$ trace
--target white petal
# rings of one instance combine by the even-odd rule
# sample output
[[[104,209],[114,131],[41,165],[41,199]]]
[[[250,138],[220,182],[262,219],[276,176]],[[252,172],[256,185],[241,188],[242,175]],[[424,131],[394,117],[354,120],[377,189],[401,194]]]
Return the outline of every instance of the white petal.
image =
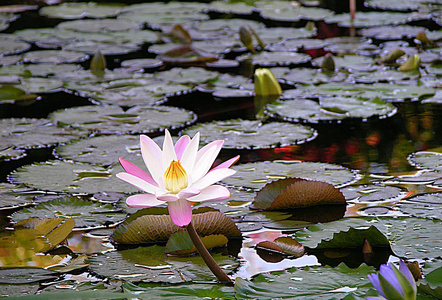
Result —
[[[158,182],[160,178],[164,176],[164,172],[161,160],[157,158],[157,154],[158,154],[155,148],[150,144],[143,139],[140,144],[143,159],[150,173],[155,181]]]
[[[191,222],[192,216],[192,212],[191,203],[188,201],[184,199],[179,199],[178,201],[170,202],[168,204],[168,208],[169,214],[172,220],[177,226],[181,227],[185,227]]]
[[[218,165],[212,169],[211,170],[211,171],[222,168],[228,168],[234,164],[239,160],[240,156],[238,155]]]
[[[213,147],[206,152],[205,152],[203,156],[197,161],[194,167],[193,171],[190,175],[192,182],[196,182],[204,176],[209,170],[213,164],[214,160],[217,157],[213,155],[216,152],[217,148]]]
[[[213,147],[217,148],[216,157],[224,144],[224,141],[222,140],[216,140],[206,145],[199,150],[197,156],[197,163],[201,157],[210,149]]]
[[[137,194],[139,195],[134,195],[127,198],[126,201],[127,205],[131,207],[139,208],[143,208],[152,207],[160,205],[165,203],[163,201],[159,201],[154,195],[150,194]]]
[[[198,132],[191,141],[186,148],[182,156],[181,160],[181,164],[188,174],[191,174],[194,168],[197,156],[200,138],[200,133]]]
[[[170,134],[168,130],[166,128],[165,132],[165,136],[163,146],[162,160],[163,170],[163,175],[166,170],[170,165],[171,161],[175,160],[176,161],[177,161],[177,157],[175,151],[172,139]]]
[[[236,173],[236,171],[232,169],[223,169],[225,168],[221,169],[214,170],[210,172],[205,176],[193,184],[192,187],[193,188],[203,189],[219,181]]]
[[[224,200],[229,198],[231,194],[227,188],[223,186],[217,185],[212,185],[202,189],[200,194],[190,198],[187,199],[192,202],[214,201],[219,201]]]
[[[131,174],[122,172],[123,173],[118,173],[116,176],[120,179],[126,182],[131,184],[139,189],[140,189],[148,193],[154,194],[159,193],[163,193],[163,191],[159,188],[147,182],[136,176],[132,175]]]
[[[187,188],[182,190],[176,195],[180,198],[183,199],[187,199],[191,197],[193,197],[199,194],[200,194],[201,191],[199,189],[193,188]]]

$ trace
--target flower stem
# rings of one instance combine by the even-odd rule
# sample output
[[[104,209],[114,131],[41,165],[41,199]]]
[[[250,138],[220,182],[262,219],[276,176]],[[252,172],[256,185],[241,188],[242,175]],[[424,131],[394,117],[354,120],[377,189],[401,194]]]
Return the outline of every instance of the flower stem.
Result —
[[[187,231],[193,243],[201,256],[209,268],[219,281],[223,283],[231,283],[232,281],[219,266],[215,261],[202,242],[195,229],[191,221],[187,227]]]

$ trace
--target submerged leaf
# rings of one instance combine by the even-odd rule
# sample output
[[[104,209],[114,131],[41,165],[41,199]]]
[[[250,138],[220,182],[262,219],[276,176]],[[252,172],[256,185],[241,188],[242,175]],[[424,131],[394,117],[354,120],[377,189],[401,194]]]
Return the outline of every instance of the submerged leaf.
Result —
[[[179,231],[171,236],[168,241],[166,245],[165,253],[169,254],[178,255],[186,255],[191,254],[197,252],[197,250],[189,236],[189,234],[185,231]],[[202,237],[201,240],[206,248],[209,249],[221,246],[227,245],[228,240],[227,237],[221,234],[217,234],[215,235],[210,235]]]

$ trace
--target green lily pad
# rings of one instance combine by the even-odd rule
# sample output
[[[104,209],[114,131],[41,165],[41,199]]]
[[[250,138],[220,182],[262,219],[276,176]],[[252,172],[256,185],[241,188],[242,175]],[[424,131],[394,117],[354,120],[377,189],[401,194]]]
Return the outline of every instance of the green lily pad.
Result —
[[[0,284],[26,284],[55,279],[59,276],[59,273],[40,268],[31,268],[4,268],[0,269]]]
[[[329,16],[325,19],[325,22],[331,24],[337,24],[341,27],[349,27],[353,26],[356,28],[363,28],[379,26],[394,25],[399,25],[408,23],[411,21],[416,21],[426,19],[428,19],[428,15],[425,14],[392,12],[356,12],[354,20],[351,20],[348,16],[348,14],[340,14]]]
[[[131,193],[139,191],[136,188],[118,179],[115,175],[123,170],[120,166],[116,165],[107,169],[96,165],[80,163],[57,161],[49,161],[42,163],[38,163],[20,168],[10,175],[10,179],[14,182],[23,183],[27,186],[42,190],[73,193],[82,193],[91,194],[99,192],[118,192]]]
[[[11,75],[17,75],[22,76],[27,74],[31,74],[36,77],[49,77],[47,76],[55,77],[63,74],[67,72],[73,72],[81,69],[81,65],[69,64],[63,64],[41,63],[35,64],[20,64],[4,66],[0,68],[0,74]]]
[[[302,20],[316,21],[320,21],[333,14],[333,12],[329,10],[320,8],[312,7],[306,7],[298,5],[292,5],[292,3],[284,1],[260,1],[255,4],[256,8],[260,11],[260,15],[265,19],[273,21],[286,22],[298,22]]]
[[[30,49],[31,45],[23,41],[19,41],[17,36],[12,34],[0,34],[0,55],[9,55],[18,54],[26,51]],[[0,25],[1,27],[1,22]]]
[[[75,222],[75,228],[93,227],[102,226],[108,226],[124,220],[126,215],[119,210],[115,209],[111,204],[103,204],[82,199],[75,197],[68,197],[64,198],[60,198],[45,202],[31,208],[25,208],[13,214],[12,218],[14,222],[19,222],[27,219],[31,217],[36,217],[41,219],[49,217],[60,217],[68,219],[73,219]]]
[[[60,30],[68,30],[80,32],[94,33],[103,32],[110,32],[119,31],[123,32],[132,30],[136,30],[140,28],[140,25],[136,23],[122,20],[114,19],[98,19],[94,20],[82,20],[66,21],[59,24],[56,28]]]
[[[259,121],[254,121],[242,120],[238,120],[216,121],[208,123],[197,124],[183,131],[183,133],[193,137],[196,132],[201,132],[201,143],[206,144],[214,140],[224,140],[223,147],[237,149],[270,148],[303,143],[311,140],[316,137],[316,131],[309,127],[301,125],[275,122],[264,124]]]
[[[308,50],[316,49],[320,49],[324,48],[325,44],[324,40],[312,39],[305,39],[301,38],[299,39],[294,39],[286,40],[282,42],[277,44],[269,45],[266,49],[273,52],[280,51],[298,51],[299,49]]]
[[[184,85],[194,86],[200,84],[205,83],[209,83],[214,81],[221,75],[218,72],[205,70],[201,68],[192,67],[187,69],[179,68],[174,68],[170,70],[166,71],[160,72],[155,73],[155,78],[159,79],[166,82],[168,81]]]
[[[274,118],[277,118],[285,121],[298,122],[307,122],[311,123],[337,121],[348,118],[359,118],[365,120],[371,117],[377,116],[379,118],[383,118],[393,116],[397,111],[397,107],[378,98],[366,99],[358,97],[337,97],[321,97],[319,103],[315,101],[309,100],[298,99],[282,101],[277,101],[267,105],[265,109],[267,114]]]
[[[354,201],[360,203],[366,202],[383,201],[388,201],[397,200],[406,197],[406,191],[398,187],[391,186],[379,185],[369,184],[371,185],[362,185],[350,186],[340,189],[344,196],[347,201]]]
[[[422,169],[426,169],[435,171],[440,172],[442,172],[442,153],[437,152],[425,151],[420,151],[422,152],[417,152],[413,154],[408,157],[408,160],[412,165]]]
[[[0,145],[0,149],[5,149],[12,146],[16,147],[29,148],[47,147],[61,143],[65,143],[71,140],[86,136],[87,132],[67,127],[60,127],[53,125],[50,120],[44,119],[30,119],[26,118],[18,119],[11,118],[13,119],[4,119],[0,120],[0,138],[1,136]]]
[[[147,107],[136,106],[126,111],[118,106],[82,106],[53,112],[48,116],[51,120],[79,128],[92,131],[98,131],[102,133],[132,133],[145,133],[162,131],[167,128],[172,129],[179,128],[190,124],[194,122],[196,118],[195,114],[185,110],[172,107],[163,106]]]
[[[349,77],[354,79],[357,83],[364,83],[387,82],[398,82],[410,80],[417,80],[420,76],[419,71],[413,72],[401,72],[397,70],[387,70],[380,68],[374,68],[373,72],[352,72],[352,75]]]
[[[133,249],[112,252],[91,256],[87,261],[93,271],[99,274],[113,279],[131,281],[180,283],[182,282],[193,281],[209,280],[213,279],[213,275],[206,266],[203,260],[200,256],[181,257],[173,256],[167,256],[164,252],[166,248],[155,245],[148,247],[140,247]],[[236,260],[220,254],[214,254],[213,257],[218,264],[227,272],[232,271],[238,264]]]
[[[403,201],[398,204],[401,211],[414,217],[434,219],[442,220],[442,203],[433,203],[421,202]],[[435,199],[440,201],[442,198],[435,195],[432,197],[428,197],[424,200],[434,201]],[[421,199],[425,197],[421,196],[416,199]],[[429,194],[424,196],[433,196],[433,195]],[[411,200],[415,200],[412,197]],[[436,194],[439,195],[441,194]]]
[[[258,52],[260,53],[252,54],[248,53],[237,57],[237,60],[244,63],[250,61],[255,67],[266,68],[278,66],[288,66],[292,67],[299,66],[303,65],[307,63],[311,60],[310,56],[306,54],[290,52]]]
[[[361,66],[374,65],[376,61],[373,58],[359,55],[346,55],[342,56],[332,56],[336,69],[351,69],[352,67]],[[312,61],[312,65],[319,67],[320,67],[324,59],[324,57],[320,57],[313,60]],[[359,46],[363,41],[358,40],[358,41],[354,43]]]
[[[412,259],[421,259],[438,257],[441,250],[439,243],[440,238],[437,233],[442,221],[416,218],[346,218],[326,224],[316,224],[295,233],[294,237],[306,247],[313,248],[317,247],[321,240],[330,240],[336,232],[347,231],[351,228],[367,229],[371,226],[375,226],[383,235],[387,236],[391,243],[393,251],[397,256]]]
[[[209,7],[209,11],[213,11],[217,13],[224,14],[250,15],[252,12],[253,6],[248,4],[248,3],[239,2],[227,1],[215,1],[211,2]]]
[[[136,44],[118,44],[106,42],[84,41],[77,42],[71,43],[63,47],[63,50],[67,51],[82,52],[92,56],[96,51],[100,51],[104,55],[122,55],[138,51],[141,48]]]
[[[343,82],[349,77],[345,72],[325,73],[318,69],[304,68],[296,68],[292,69],[280,67],[276,68],[271,68],[272,73],[274,74],[277,79],[285,81],[286,84],[294,85],[297,84],[319,84],[333,82]]]
[[[22,158],[26,156],[26,154],[25,150],[21,149],[14,149],[13,146],[10,146],[0,150],[0,162],[15,160]]]
[[[325,163],[304,162],[296,161],[274,161],[270,162],[261,162],[240,164],[232,167],[237,173],[223,180],[224,183],[235,186],[251,189],[260,189],[268,183],[274,180],[290,177],[298,177],[306,179],[328,182],[339,188],[352,183],[359,179],[356,171],[352,171],[344,167],[337,165]]]
[[[139,143],[139,137],[131,135],[110,135],[108,136],[101,136],[75,141],[67,145],[60,146],[56,148],[56,153],[61,157],[71,159],[75,161],[93,163],[103,165],[109,165],[117,163],[120,156],[131,161],[141,158],[141,153]]]
[[[313,37],[317,32],[313,30],[308,30],[304,28],[299,28],[277,27],[265,28],[259,28],[255,30],[256,33],[260,38],[266,45],[271,44],[277,43],[288,40]]]
[[[136,244],[154,242],[166,241],[175,233],[184,230],[173,223],[165,208],[153,208],[151,209],[143,209],[130,216],[120,225],[116,229],[111,237],[114,242],[125,244]],[[206,236],[216,234],[222,234],[228,237],[238,237],[242,235],[233,221],[228,217],[220,212],[206,207],[203,207],[193,211],[193,223],[198,234],[202,236]]]
[[[54,5],[43,7],[39,10],[39,14],[50,18],[67,19],[94,18],[101,18],[114,17],[118,15],[125,6],[122,4],[102,4],[90,2],[86,3],[63,3],[58,5]]]
[[[203,299],[217,299],[234,300],[236,299],[232,288],[226,285],[219,285],[210,283],[188,284],[171,285],[165,286],[161,284],[147,283],[139,283],[137,286],[129,282],[123,283],[123,288],[125,292],[134,294],[136,297],[145,298],[172,299],[176,300]]]
[[[299,92],[303,92],[305,96],[309,95],[332,96],[337,96],[369,98],[372,99],[378,97],[384,101],[401,102],[408,100],[416,101],[435,94],[435,90],[430,88],[420,86],[400,85],[395,85],[383,83],[367,84],[331,84],[324,84],[317,86],[305,86],[299,87]]]
[[[28,52],[23,55],[23,60],[28,63],[51,63],[55,64],[76,63],[80,63],[85,61],[89,58],[88,55],[82,53],[70,51],[56,50],[43,50],[39,51],[34,51]]]
[[[359,297],[365,296],[371,285],[366,275],[376,272],[375,269],[364,264],[354,270],[342,263],[337,267],[333,268],[328,266],[322,267],[307,267],[303,269],[298,269],[292,268],[291,270],[280,272],[273,274],[260,274],[251,281],[237,277],[235,283],[235,294],[237,298],[244,299],[270,299],[274,297],[292,299],[342,299],[346,296],[351,299]]]
[[[401,25],[397,26],[378,26],[370,28],[367,28],[359,30],[359,34],[365,37],[373,38],[377,40],[387,41],[392,40],[411,39],[415,37],[420,32],[425,32],[426,28],[422,27],[405,25]]]
[[[34,199],[35,194],[30,194],[28,189],[24,188],[20,188],[16,185],[8,183],[0,183],[0,210],[11,209],[32,204],[34,203]]]
[[[436,298],[441,298],[442,296],[442,267],[437,268],[439,269],[434,270],[425,276],[424,280],[420,282],[417,289],[425,294],[431,295]]]

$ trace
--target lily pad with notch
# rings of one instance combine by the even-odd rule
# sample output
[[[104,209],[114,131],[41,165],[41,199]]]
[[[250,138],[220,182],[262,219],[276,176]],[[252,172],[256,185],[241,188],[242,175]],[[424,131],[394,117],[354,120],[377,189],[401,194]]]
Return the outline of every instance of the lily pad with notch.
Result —
[[[282,101],[278,101],[268,104],[265,109],[266,113],[272,117],[286,121],[295,122],[306,122],[310,123],[327,122],[338,122],[344,119],[359,119],[366,120],[373,117],[382,118],[389,117],[393,115],[397,112],[397,108],[392,104],[384,101],[377,97],[373,98],[351,97],[335,96],[337,97],[320,97],[318,102],[306,99],[298,99]]]
[[[361,185],[349,186],[342,189],[341,190],[347,201],[351,201],[359,203],[370,202],[385,201],[383,202],[389,201],[400,200],[406,196],[406,191],[403,189],[398,187],[385,185],[379,185],[371,184],[369,185]]]
[[[193,136],[199,131],[201,134],[201,144],[206,144],[214,140],[224,140],[223,147],[233,149],[265,149],[279,147],[288,145],[301,144],[313,140],[317,135],[316,131],[312,128],[302,125],[277,122],[263,123],[259,121],[254,121],[235,119],[237,120],[215,121],[208,123],[197,124],[183,131],[182,134]]]
[[[403,212],[414,217],[442,220],[442,204],[441,198],[439,193],[431,194],[410,198],[410,200],[420,200],[423,198],[428,201],[432,201],[437,200],[441,201],[440,203],[429,203],[425,201],[401,201],[398,205],[399,209]]]
[[[261,52],[254,54],[247,53],[240,56],[235,59],[242,63],[249,62],[256,67],[265,68],[280,66],[296,67],[303,66],[310,62],[311,58],[309,55],[301,53],[289,52],[281,52]]]
[[[126,111],[115,105],[110,106],[85,106],[55,111],[48,116],[52,121],[91,131],[98,131],[102,133],[117,133],[121,134],[128,133],[145,133],[160,132],[166,129],[177,129],[193,123],[196,119],[196,115],[192,112],[174,107],[162,106],[136,106]]]
[[[240,164],[232,167],[237,173],[223,180],[226,184],[244,188],[257,190],[263,187],[268,183],[274,180],[280,179],[284,179],[288,177],[298,177],[311,180],[315,180],[327,182],[332,184],[338,188],[354,183],[360,179],[357,171],[351,170],[339,165],[324,163],[293,161],[283,161],[260,162]]]
[[[89,2],[87,3],[64,3],[43,7],[39,10],[39,14],[51,18],[60,19],[64,19],[68,20],[70,19],[93,18],[108,18],[117,16],[126,5],[113,3],[114,4],[98,3]]]
[[[108,168],[104,168],[97,165],[64,161],[47,161],[42,163],[36,163],[32,165],[28,165],[20,168],[15,171],[9,177],[12,182],[22,183],[27,186],[41,190],[72,193],[77,193],[92,194],[100,192],[113,192],[132,193],[139,190],[127,184],[116,178],[116,174],[124,170],[119,165],[115,165]]]
[[[17,35],[11,34],[0,34],[0,55],[12,55],[17,54],[28,51],[31,47],[32,46],[28,43],[23,41],[20,41]],[[0,25],[1,27],[1,22]]]
[[[434,258],[439,256],[441,250],[440,239],[435,233],[441,225],[441,221],[418,218],[379,218],[365,217],[363,218],[346,218],[326,224],[317,224],[295,233],[294,237],[306,247],[315,248],[320,244],[322,240],[331,240],[335,233],[343,231],[349,231],[350,228],[365,229],[369,229],[372,225],[385,236],[387,236],[395,255],[412,259]]]
[[[354,269],[348,267],[343,263],[334,268],[329,266],[321,267],[306,267],[302,269],[294,268],[272,274],[261,274],[251,280],[249,280],[237,277],[235,281],[235,295],[241,299],[269,299],[275,297],[275,291],[277,291],[278,298],[308,300],[306,299],[319,298],[328,299],[350,297],[356,298],[366,296],[371,286],[367,276],[375,271],[374,267],[371,267],[364,264]],[[269,287],[270,283],[272,287],[270,291]]]
[[[76,197],[64,197],[45,202],[31,208],[25,208],[13,214],[12,217],[13,222],[19,222],[27,219],[31,217],[35,217],[41,219],[49,217],[57,217],[75,221],[75,228],[77,229],[81,228],[106,227],[119,222],[125,219],[126,214],[117,209],[112,204],[106,204],[90,201]]]
[[[408,157],[408,161],[409,161],[411,165],[415,166],[421,169],[434,170],[432,171],[442,172],[442,153],[438,152],[426,151],[421,151],[412,154]]]
[[[60,126],[55,126],[50,120],[44,119],[33,119],[25,118],[19,119],[12,118],[0,120],[0,135],[1,139],[0,144],[0,148],[4,149],[13,146],[17,148],[38,148],[49,147],[61,143],[65,143],[71,140],[80,138],[86,136],[88,132],[72,128]]]
[[[60,146],[56,148],[55,153],[60,157],[66,159],[71,159],[75,161],[91,163],[103,165],[111,165],[117,163],[120,156],[130,161],[141,158],[141,152],[139,144],[139,137],[131,135],[109,135],[107,136],[100,136],[74,141],[69,144]]]
[[[98,274],[112,279],[141,282],[160,282],[179,283],[191,281],[205,281],[213,279],[213,275],[209,270],[200,256],[179,257],[175,256],[168,256],[164,253],[165,247],[155,245],[147,247],[140,247],[133,249],[109,252],[92,256],[87,260],[92,270]],[[237,267],[238,263],[235,259],[217,253],[212,256],[218,264],[227,272],[233,271],[233,269]]]

